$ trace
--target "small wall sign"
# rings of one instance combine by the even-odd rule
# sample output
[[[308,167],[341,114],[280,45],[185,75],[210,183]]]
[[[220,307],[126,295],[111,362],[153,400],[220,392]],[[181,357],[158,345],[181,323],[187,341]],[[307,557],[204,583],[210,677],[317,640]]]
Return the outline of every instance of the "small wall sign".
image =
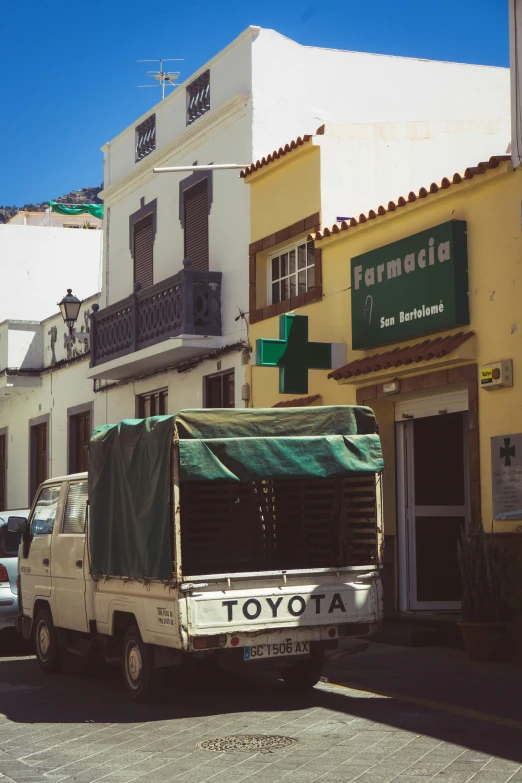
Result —
[[[459,325],[469,325],[467,244],[466,237],[466,221],[447,222],[351,259],[352,349],[364,349],[396,342]]]
[[[522,519],[522,433],[503,436],[499,436],[491,438],[492,480],[493,518],[497,520]]]

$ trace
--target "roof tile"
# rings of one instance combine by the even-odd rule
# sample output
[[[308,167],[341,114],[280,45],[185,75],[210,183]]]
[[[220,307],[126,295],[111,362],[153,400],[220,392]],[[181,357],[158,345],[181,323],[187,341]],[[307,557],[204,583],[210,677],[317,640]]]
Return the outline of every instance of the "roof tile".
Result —
[[[441,189],[446,189],[453,185],[460,184],[465,180],[469,180],[478,175],[486,173],[488,170],[497,168],[501,163],[511,159],[510,155],[492,156],[489,161],[481,162],[476,166],[467,168],[462,175],[457,172],[453,174],[451,179],[445,176],[439,184],[434,182],[428,187],[423,187],[416,193],[411,191],[407,197],[401,196],[395,201],[390,201],[387,207],[381,205],[375,210],[370,210],[367,215],[362,214],[357,218],[352,218],[348,221],[343,221],[329,228],[310,234],[308,238],[317,241],[353,227],[386,214],[415,201],[420,198],[425,198],[432,194],[436,193]]]
[[[402,348],[396,348],[383,353],[364,357],[351,362],[346,365],[331,372],[328,377],[337,380],[352,378],[395,367],[399,367],[446,356],[472,337],[475,333],[471,331],[466,333],[462,332],[445,337],[440,337]]]
[[[240,177],[244,179],[254,172],[278,159],[313,139],[311,134],[305,134],[300,136],[276,150],[242,170],[240,173]],[[324,135],[325,131],[325,126],[323,125],[316,130],[315,135]]]
[[[284,400],[279,402],[271,407],[277,408],[298,407],[305,407],[311,405],[316,401],[321,399],[321,395],[319,394],[298,398],[291,400]]]

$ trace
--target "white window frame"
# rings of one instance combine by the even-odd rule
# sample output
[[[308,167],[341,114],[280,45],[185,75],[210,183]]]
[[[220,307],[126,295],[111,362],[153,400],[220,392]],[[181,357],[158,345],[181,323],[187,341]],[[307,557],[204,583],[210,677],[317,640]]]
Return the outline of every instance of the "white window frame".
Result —
[[[308,291],[315,286],[315,253],[311,263],[309,263],[309,246],[314,247],[314,242],[303,239],[269,254],[267,258],[267,300],[269,305],[274,303],[272,286],[274,282],[280,282],[284,280],[289,281],[292,276],[295,280],[295,290],[293,294],[282,298],[280,288],[278,302],[284,301],[288,301],[292,298]],[[287,274],[278,278],[274,281],[272,277],[272,263],[274,259],[279,258],[286,253],[287,257]],[[306,263],[304,267],[298,268],[298,249],[303,246],[306,248]],[[299,272],[305,272],[306,282],[306,287],[304,292],[298,290],[298,276]],[[295,253],[295,263],[294,272],[290,272],[289,256],[293,250]],[[309,285],[309,281],[310,275],[308,270],[313,270],[313,285]]]

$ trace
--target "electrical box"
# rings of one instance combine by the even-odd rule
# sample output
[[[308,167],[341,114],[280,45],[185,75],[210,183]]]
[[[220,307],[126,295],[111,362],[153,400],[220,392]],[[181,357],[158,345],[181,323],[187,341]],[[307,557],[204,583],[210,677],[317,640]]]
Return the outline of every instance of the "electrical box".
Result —
[[[480,383],[480,387],[488,391],[509,387],[513,387],[513,377],[512,360],[503,360],[503,361],[492,363],[486,366],[481,366],[479,379]]]

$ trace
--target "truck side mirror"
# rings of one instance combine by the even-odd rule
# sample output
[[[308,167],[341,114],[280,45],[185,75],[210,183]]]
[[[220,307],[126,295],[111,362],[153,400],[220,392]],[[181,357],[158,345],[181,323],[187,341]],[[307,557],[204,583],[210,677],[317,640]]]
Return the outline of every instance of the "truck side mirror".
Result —
[[[10,516],[8,519],[8,531],[14,533],[19,533],[24,534],[29,531],[28,522],[27,518],[23,517],[15,516]]]

